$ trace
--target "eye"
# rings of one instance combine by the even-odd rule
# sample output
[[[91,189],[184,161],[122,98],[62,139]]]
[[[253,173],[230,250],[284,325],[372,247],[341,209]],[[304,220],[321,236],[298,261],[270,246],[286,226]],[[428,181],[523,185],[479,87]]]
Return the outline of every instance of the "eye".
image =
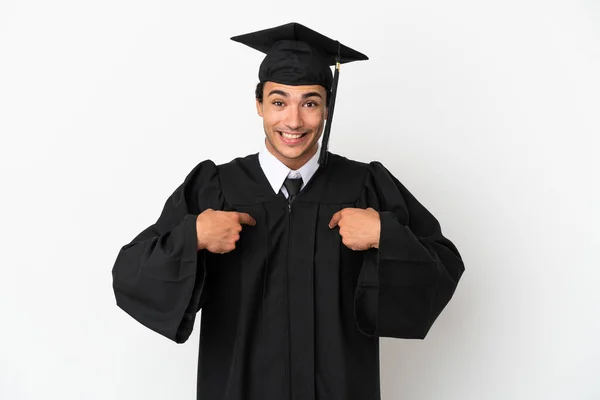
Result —
[[[304,105],[310,108],[317,107],[318,105],[319,104],[314,101],[309,101]]]
[[[279,100],[276,100],[272,102],[273,105],[277,107],[280,107],[284,105],[284,103],[283,102]]]

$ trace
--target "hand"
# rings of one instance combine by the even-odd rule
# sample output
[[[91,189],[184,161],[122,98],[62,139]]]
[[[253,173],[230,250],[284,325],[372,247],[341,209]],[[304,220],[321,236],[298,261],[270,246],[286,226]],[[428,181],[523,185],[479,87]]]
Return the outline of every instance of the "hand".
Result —
[[[256,222],[249,214],[236,212],[224,211],[216,211],[212,209],[208,209],[197,216],[196,225],[198,245],[198,250],[202,249],[206,249],[210,252],[220,254],[228,253],[234,250],[239,239],[242,228],[242,224],[255,226]]]
[[[330,230],[339,225],[339,233],[342,237],[343,244],[349,248],[356,251],[361,250],[367,250],[371,248],[378,248],[379,244],[381,224],[379,213],[372,208],[363,209],[355,208],[345,208],[335,213],[329,223]]]

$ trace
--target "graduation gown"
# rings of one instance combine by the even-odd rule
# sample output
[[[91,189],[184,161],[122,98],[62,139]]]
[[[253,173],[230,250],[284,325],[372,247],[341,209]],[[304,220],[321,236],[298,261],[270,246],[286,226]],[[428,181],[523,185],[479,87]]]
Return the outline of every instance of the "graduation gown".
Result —
[[[380,400],[379,337],[424,338],[435,320],[451,298],[464,269],[460,255],[453,243],[443,236],[438,222],[380,162],[361,163],[330,153],[327,167],[319,169],[290,206],[282,193],[274,193],[254,154],[218,166],[209,160],[199,163],[167,200],[157,221],[120,249],[112,271],[117,305],[143,325],[178,343],[185,342],[190,336],[197,312],[202,309],[196,398],[203,400],[306,400],[321,399]],[[257,221],[256,226],[244,226],[234,251],[222,255],[197,249],[196,216],[207,208],[248,213]],[[373,208],[381,214],[380,248],[355,252],[342,244],[339,228],[329,229],[328,224],[334,213],[346,207]]]

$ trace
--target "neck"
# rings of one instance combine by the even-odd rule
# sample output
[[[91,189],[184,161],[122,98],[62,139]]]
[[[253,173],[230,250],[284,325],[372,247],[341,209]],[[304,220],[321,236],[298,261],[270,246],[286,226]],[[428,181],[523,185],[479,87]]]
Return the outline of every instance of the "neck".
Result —
[[[286,158],[275,149],[267,139],[265,139],[265,143],[268,151],[287,167],[293,170],[298,170],[303,166],[314,156],[318,149],[318,143],[315,143],[313,147],[309,149],[306,153],[302,154],[299,158],[294,159]]]

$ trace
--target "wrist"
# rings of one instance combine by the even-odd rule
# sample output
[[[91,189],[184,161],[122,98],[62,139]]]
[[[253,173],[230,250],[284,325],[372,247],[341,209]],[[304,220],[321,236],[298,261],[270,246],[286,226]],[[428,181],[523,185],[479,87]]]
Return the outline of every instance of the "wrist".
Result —
[[[196,220],[196,232],[197,246],[197,250],[202,250],[206,248],[205,243],[204,239],[203,241],[203,236],[200,221],[199,223],[200,218],[200,214]]]

